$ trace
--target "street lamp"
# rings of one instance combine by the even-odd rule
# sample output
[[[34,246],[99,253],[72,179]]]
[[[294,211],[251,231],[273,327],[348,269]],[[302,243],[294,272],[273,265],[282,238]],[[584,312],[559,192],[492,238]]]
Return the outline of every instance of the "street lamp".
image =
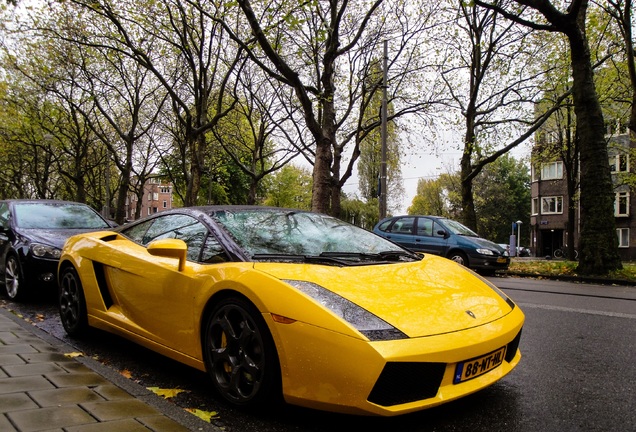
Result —
[[[519,253],[520,247],[520,227],[522,223],[522,221],[518,220],[517,222],[516,220],[517,228],[517,254]]]

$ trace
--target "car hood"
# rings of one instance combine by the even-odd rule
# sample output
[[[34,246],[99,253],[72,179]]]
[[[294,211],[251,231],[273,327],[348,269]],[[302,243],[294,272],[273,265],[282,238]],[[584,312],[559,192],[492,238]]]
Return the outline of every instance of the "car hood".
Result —
[[[20,229],[19,234],[26,238],[28,238],[30,242],[40,243],[56,247],[57,248],[62,249],[67,239],[74,235],[86,232],[92,230],[82,229],[51,229],[47,230],[39,229]]]
[[[464,240],[473,243],[479,247],[497,251],[501,253],[506,249],[493,242],[489,240],[479,237],[460,237]]]
[[[496,320],[511,312],[512,308],[501,295],[474,273],[449,260],[428,254],[424,259],[418,262],[343,267],[303,264],[256,263],[255,268],[278,278],[313,282],[351,301],[384,320],[411,337],[420,337],[452,332],[483,325]]]

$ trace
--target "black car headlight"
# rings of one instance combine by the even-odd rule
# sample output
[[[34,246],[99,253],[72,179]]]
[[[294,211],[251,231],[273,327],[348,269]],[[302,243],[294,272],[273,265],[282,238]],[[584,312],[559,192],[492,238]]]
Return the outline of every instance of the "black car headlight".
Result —
[[[55,259],[59,259],[61,255],[61,250],[55,247],[38,243],[32,243],[30,246],[31,253],[35,256],[41,258]]]
[[[332,312],[346,321],[372,341],[405,339],[409,337],[405,334],[380,318],[350,301],[332,292],[317,284],[311,282],[295,280],[285,280],[283,281],[311,297]]]

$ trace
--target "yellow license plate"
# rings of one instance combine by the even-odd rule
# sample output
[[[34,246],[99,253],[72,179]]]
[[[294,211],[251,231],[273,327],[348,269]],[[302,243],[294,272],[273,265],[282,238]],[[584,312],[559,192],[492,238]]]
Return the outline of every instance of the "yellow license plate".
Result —
[[[506,258],[504,257],[498,257],[497,260],[498,263],[506,263]]]
[[[456,384],[467,381],[482,375],[498,367],[503,362],[506,348],[502,346],[502,348],[482,356],[463,362],[457,364],[453,382]]]

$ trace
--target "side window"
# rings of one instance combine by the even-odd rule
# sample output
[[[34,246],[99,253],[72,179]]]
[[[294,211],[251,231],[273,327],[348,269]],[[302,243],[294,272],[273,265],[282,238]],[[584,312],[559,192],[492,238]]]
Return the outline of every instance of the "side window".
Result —
[[[436,222],[434,222],[433,229],[433,236],[436,237],[444,237],[444,234],[440,234],[440,232],[445,232],[445,230],[441,225]]]
[[[10,216],[8,204],[4,203],[0,203],[0,224],[3,228],[8,229],[9,227],[9,218]]]
[[[140,244],[144,244],[144,237],[149,228],[154,221],[147,221],[147,222],[136,225],[122,231],[122,233],[133,241]]]
[[[227,261],[227,256],[223,248],[216,238],[211,234],[209,234],[204,244],[201,255],[201,262],[206,263],[218,263]]]
[[[425,218],[418,218],[417,227],[417,235],[424,236],[432,236],[433,234],[433,222],[431,219]]]
[[[404,217],[397,220],[392,226],[390,231],[393,233],[408,234],[412,234],[415,223],[415,217]]]
[[[214,262],[220,262],[226,260],[226,256],[221,246],[212,235],[208,236],[208,231],[206,227],[195,219],[186,215],[166,215],[168,216],[159,217],[123,231],[125,235],[134,241],[144,246],[155,240],[169,238],[181,239],[187,244],[188,248],[187,255],[187,259],[191,261]]]
[[[381,231],[385,232],[387,231],[389,226],[392,222],[392,220],[390,219],[386,221],[379,225],[378,229]]]

